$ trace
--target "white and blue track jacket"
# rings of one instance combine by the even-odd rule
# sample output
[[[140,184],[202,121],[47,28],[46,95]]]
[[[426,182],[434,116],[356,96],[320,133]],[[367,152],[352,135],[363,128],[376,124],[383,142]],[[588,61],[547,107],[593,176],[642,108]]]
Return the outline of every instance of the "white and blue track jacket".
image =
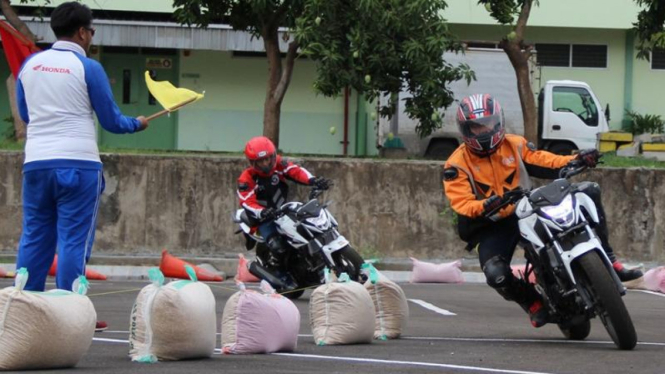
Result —
[[[19,74],[16,87],[19,112],[22,119],[28,124],[24,171],[48,168],[69,167],[92,169],[101,169],[93,111],[95,112],[102,127],[111,133],[133,133],[139,129],[141,123],[136,119],[122,115],[114,100],[107,76],[99,62],[86,57],[85,51],[77,44],[65,41],[57,41],[51,49],[31,56],[24,64]]]

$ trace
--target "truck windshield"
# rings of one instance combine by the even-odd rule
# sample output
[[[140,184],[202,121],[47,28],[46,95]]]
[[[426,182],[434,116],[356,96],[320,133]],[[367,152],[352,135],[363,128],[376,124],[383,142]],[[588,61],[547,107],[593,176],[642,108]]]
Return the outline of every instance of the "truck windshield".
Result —
[[[587,126],[598,126],[598,119],[599,121],[598,111],[594,101],[589,91],[584,88],[578,87],[553,87],[553,110],[559,112],[569,112],[577,115]]]

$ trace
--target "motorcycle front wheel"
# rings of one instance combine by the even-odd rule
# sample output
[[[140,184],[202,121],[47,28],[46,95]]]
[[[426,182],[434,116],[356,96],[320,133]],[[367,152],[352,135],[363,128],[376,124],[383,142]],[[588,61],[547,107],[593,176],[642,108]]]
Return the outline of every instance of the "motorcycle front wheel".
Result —
[[[360,282],[362,280],[360,271],[361,267],[364,262],[363,258],[350,246],[347,246],[333,253],[332,256],[338,270],[338,277],[342,273],[347,273],[351,280]]]
[[[592,298],[595,310],[613,341],[618,348],[624,350],[631,350],[636,346],[637,338],[633,323],[614,280],[609,272],[596,252],[589,252],[581,257],[575,269],[576,275],[580,284]]]

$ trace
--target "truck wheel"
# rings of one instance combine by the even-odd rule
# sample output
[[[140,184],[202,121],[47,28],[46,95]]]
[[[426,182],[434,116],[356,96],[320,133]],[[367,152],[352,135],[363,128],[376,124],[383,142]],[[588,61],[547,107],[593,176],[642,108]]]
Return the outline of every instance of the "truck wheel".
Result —
[[[572,144],[568,143],[555,143],[548,148],[549,152],[559,155],[571,155],[573,151],[578,149]]]
[[[425,157],[430,159],[445,160],[456,150],[458,146],[456,142],[449,140],[433,140],[429,145],[425,154]]]

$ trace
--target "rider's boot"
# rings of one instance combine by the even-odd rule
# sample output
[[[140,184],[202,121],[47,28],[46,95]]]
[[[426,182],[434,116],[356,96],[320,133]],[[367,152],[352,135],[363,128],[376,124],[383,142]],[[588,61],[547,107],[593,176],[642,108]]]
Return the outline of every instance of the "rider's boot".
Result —
[[[617,261],[613,262],[613,267],[620,280],[623,282],[625,282],[637,279],[643,276],[642,271],[636,268],[634,269],[629,269],[625,268],[623,264],[617,260]]]
[[[539,298],[529,306],[527,310],[529,315],[530,320],[533,327],[537,328],[541,327],[547,323],[548,321],[549,314],[546,308],[543,304]]]

